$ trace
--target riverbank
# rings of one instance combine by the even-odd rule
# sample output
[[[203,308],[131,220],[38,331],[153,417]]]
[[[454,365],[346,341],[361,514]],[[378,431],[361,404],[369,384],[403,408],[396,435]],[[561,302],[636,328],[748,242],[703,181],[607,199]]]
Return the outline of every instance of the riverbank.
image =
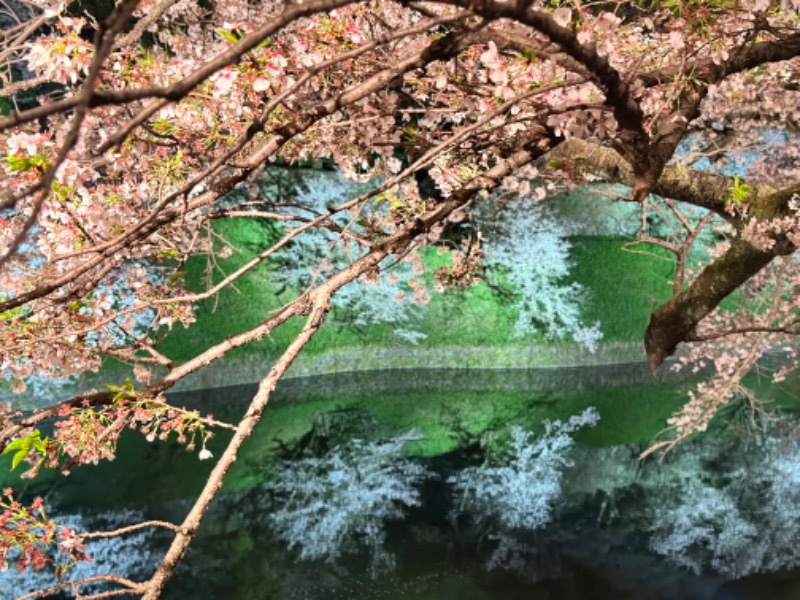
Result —
[[[330,348],[322,353],[301,353],[287,372],[285,379],[297,379],[345,373],[407,369],[492,370],[521,370],[620,365],[638,365],[643,377],[649,379],[642,343],[628,342],[599,343],[594,353],[575,343],[527,344],[514,344],[503,347],[487,347],[415,346],[410,344],[386,346],[372,345]],[[170,392],[190,392],[241,385],[255,384],[265,377],[275,360],[250,353],[243,356],[225,357],[189,375],[174,386]],[[25,410],[52,403],[55,398],[66,398],[78,393],[101,388],[106,384],[118,385],[131,376],[130,371],[122,368],[107,368],[98,373],[87,373],[84,377],[62,382],[42,380],[33,381],[23,394],[14,394],[8,389],[0,390],[0,400]],[[668,369],[662,368],[653,378],[659,380],[668,376]],[[165,368],[153,372],[154,378],[167,374]]]

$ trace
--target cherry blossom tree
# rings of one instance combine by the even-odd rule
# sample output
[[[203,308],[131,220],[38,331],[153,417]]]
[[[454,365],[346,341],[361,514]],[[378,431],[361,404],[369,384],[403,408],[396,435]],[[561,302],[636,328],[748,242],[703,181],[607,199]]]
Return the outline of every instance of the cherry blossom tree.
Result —
[[[183,523],[153,524],[174,532],[173,544],[148,581],[116,580],[114,592],[157,598],[175,570],[242,444],[258,422],[279,379],[323,323],[333,294],[354,280],[379,276],[382,267],[441,241],[448,223],[463,221],[476,199],[501,186],[541,199],[553,190],[599,180],[628,185],[626,199],[642,207],[640,242],[660,245],[676,256],[673,297],[654,312],[643,339],[650,366],[657,368],[682,345],[688,348],[679,360],[713,362],[717,371],[673,420],[674,434],[661,449],[704,428],[717,409],[741,391],[741,380],[767,349],[785,347],[779,378],[797,365],[793,339],[798,332],[798,149],[800,37],[798,0],[656,0],[651,2],[346,0],[250,1],[122,0],[90,13],[57,0],[24,0],[0,6],[0,71],[2,180],[0,199],[0,366],[17,390],[33,373],[64,377],[97,369],[106,355],[130,362],[144,383],[74,396],[25,416],[7,408],[0,415],[0,444],[31,465],[30,476],[43,466],[68,470],[75,465],[113,457],[119,431],[132,426],[155,438],[173,434],[209,459],[204,442],[213,427],[230,427],[235,433]],[[345,266],[322,266],[305,290],[257,324],[177,365],[157,345],[171,327],[191,325],[194,308],[312,230],[326,229],[351,258]],[[266,375],[241,421],[230,426],[168,404],[163,393],[189,374],[297,318],[306,324]],[[214,219],[272,218],[284,235],[252,260],[203,291],[189,291],[176,275],[190,256],[215,250]],[[378,182],[362,194],[321,210],[276,196],[259,197],[256,182],[266,165],[289,168],[310,161],[327,161],[349,179]],[[450,285],[466,285],[477,277],[479,252],[466,250],[442,279]],[[657,195],[682,228],[661,238],[647,226]],[[1,544],[23,538],[19,526],[38,513],[18,506],[4,516]],[[710,226],[720,242],[704,266],[687,260],[693,247]],[[739,310],[721,310],[720,303],[738,290]],[[54,435],[42,438],[37,426],[55,420]],[[30,562],[32,548],[3,553]],[[65,580],[31,598],[76,585]],[[166,368],[166,376],[147,378],[154,365]]]

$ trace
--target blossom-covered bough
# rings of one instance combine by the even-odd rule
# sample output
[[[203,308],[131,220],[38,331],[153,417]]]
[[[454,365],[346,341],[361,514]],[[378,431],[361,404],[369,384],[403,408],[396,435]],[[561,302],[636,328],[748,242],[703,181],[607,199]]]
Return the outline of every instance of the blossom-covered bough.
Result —
[[[641,240],[673,251],[678,266],[671,300],[654,312],[644,342],[653,369],[686,343],[681,361],[705,360],[717,366],[712,381],[698,388],[684,411],[674,417],[674,442],[702,429],[766,349],[789,344],[780,376],[793,367],[800,279],[793,254],[799,239],[800,172],[798,168],[800,5],[796,0],[664,0],[644,3],[624,2],[453,0],[446,2],[318,0],[272,1],[123,0],[97,14],[81,14],[77,4],[40,0],[4,3],[0,17],[0,71],[2,183],[0,190],[0,364],[16,389],[33,373],[63,378],[99,368],[103,355],[134,363],[144,385],[87,393],[23,416],[8,409],[0,415],[0,442],[34,464],[66,466],[113,456],[116,438],[126,426],[178,437],[201,448],[214,421],[169,405],[162,394],[185,376],[299,317],[306,324],[263,380],[201,493],[152,578],[141,583],[118,579],[114,592],[157,598],[195,533],[241,444],[254,429],[278,380],[324,321],[331,297],[349,281],[378,274],[385,259],[407,257],[423,245],[437,243],[449,219],[460,219],[476,197],[503,186],[532,189],[534,196],[592,179],[629,185],[628,200],[642,205]],[[216,294],[313,228],[330,228],[352,253],[352,264],[322,277],[251,330],[237,332],[178,366],[157,345],[174,324],[190,325],[195,303]],[[203,292],[189,292],[174,275],[191,255],[215,251],[211,219],[248,217],[248,212],[282,223],[284,236],[251,261]],[[319,160],[331,162],[348,178],[381,181],[371,191],[320,214],[298,210],[279,199],[247,197],[266,165],[289,167]],[[710,225],[726,230],[706,267],[693,273],[689,250]],[[646,225],[657,194],[682,228],[668,239],[658,239]],[[415,173],[434,179],[439,197],[421,195]],[[741,289],[741,309],[719,312],[720,301]],[[56,419],[53,439],[39,438],[37,424]],[[154,364],[167,368],[167,375],[149,381],[146,373]],[[345,228],[332,218],[341,213],[353,216]],[[745,166],[726,175],[725,161]],[[234,189],[239,200],[219,202]],[[17,535],[9,524],[4,539]]]

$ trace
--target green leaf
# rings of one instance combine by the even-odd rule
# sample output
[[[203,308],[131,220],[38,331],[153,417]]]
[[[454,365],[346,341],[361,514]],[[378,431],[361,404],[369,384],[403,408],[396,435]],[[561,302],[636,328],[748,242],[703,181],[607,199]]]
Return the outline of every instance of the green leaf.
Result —
[[[168,285],[174,286],[184,281],[188,272],[182,271],[176,271],[170,275],[168,281]]]
[[[14,454],[12,461],[12,470],[16,469],[18,465],[22,462],[29,453],[29,449],[23,449]]]
[[[221,28],[214,29],[217,34],[234,44],[238,43],[239,39],[237,38],[235,34]]]
[[[120,399],[130,399],[135,398],[135,393],[133,383],[130,379],[127,379],[119,386],[112,384],[102,384],[106,389],[114,393],[113,400],[116,401]]]
[[[47,162],[41,157],[37,155],[22,157],[18,157],[9,153],[5,160],[6,163],[12,172],[24,172],[31,171],[37,168],[44,168],[47,166]]]
[[[749,200],[752,192],[752,186],[740,182],[738,176],[734,178],[734,184],[728,190],[725,197],[725,205],[738,207]]]
[[[34,440],[33,445],[38,452],[43,455],[46,453],[47,444],[50,438],[45,438],[42,440],[38,439]]]
[[[162,259],[171,258],[175,258],[178,256],[178,252],[174,249],[170,248],[162,250],[158,253],[157,258]]]
[[[14,451],[21,449],[23,447],[25,438],[19,438],[9,443],[4,450],[2,454],[7,454]]]
[[[35,430],[30,434],[22,438],[19,438],[9,443],[1,454],[15,453],[12,459],[12,465],[11,469],[14,470],[26,457],[30,453],[31,449],[35,449],[42,454],[45,453],[47,437],[41,441],[41,435],[39,430]]]

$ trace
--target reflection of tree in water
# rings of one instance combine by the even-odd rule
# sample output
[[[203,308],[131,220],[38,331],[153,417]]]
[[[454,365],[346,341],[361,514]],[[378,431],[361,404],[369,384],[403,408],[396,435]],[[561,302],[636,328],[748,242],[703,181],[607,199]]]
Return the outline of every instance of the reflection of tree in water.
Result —
[[[402,445],[414,437],[406,436],[385,442],[343,442],[330,415],[326,420],[332,450],[298,459],[281,463],[271,484],[224,497],[211,521],[216,523],[211,536],[201,536],[195,549],[203,554],[203,572],[195,573],[190,587],[200,596],[219,584],[217,573],[230,571],[237,598],[373,598],[375,590],[438,589],[436,581],[467,584],[459,578],[484,578],[491,589],[503,582],[561,590],[560,585],[613,568],[643,586],[661,589],[667,598],[675,598],[670,582],[685,581],[676,568],[648,556],[647,546],[696,572],[718,572],[726,578],[789,566],[800,558],[796,542],[800,537],[800,458],[779,441],[768,441],[756,452],[757,443],[708,438],[685,446],[663,463],[637,461],[635,447],[575,448],[572,436],[579,427],[593,424],[597,417],[589,410],[564,423],[553,423],[537,436],[516,428],[504,446],[498,434],[490,445],[494,452],[479,467],[434,460],[429,466],[443,476],[435,480],[427,470],[404,457]],[[480,564],[495,571],[481,574]]]
[[[523,541],[529,533],[542,527],[552,519],[553,504],[561,494],[561,483],[565,469],[573,464],[569,457],[569,452],[574,444],[571,434],[581,427],[595,425],[599,419],[597,410],[590,408],[564,422],[545,422],[545,430],[542,435],[535,436],[519,427],[512,427],[509,445],[500,458],[477,467],[467,467],[448,479],[459,498],[454,515],[467,514],[477,528],[485,530],[490,538],[497,540],[498,544],[486,566],[490,569],[500,567],[523,568],[528,560],[524,555],[529,548]]]
[[[414,432],[381,443],[354,440],[349,444],[336,447],[322,457],[310,457],[285,463],[277,469],[274,480],[269,486],[278,506],[271,512],[269,519],[277,536],[287,543],[290,549],[299,549],[299,559],[332,562],[364,545],[371,553],[371,570],[374,576],[394,567],[394,557],[384,549],[386,538],[385,521],[403,517],[403,508],[420,505],[419,483],[431,474],[423,467],[403,457],[403,447],[407,442],[422,439]]]
[[[337,407],[318,413],[314,416],[308,431],[297,439],[285,441],[276,438],[277,456],[284,460],[290,460],[308,457],[320,457],[338,446],[346,444],[352,439],[369,440],[385,439],[386,430],[369,411],[359,407]]]
[[[276,505],[267,517],[275,534],[296,551],[300,560],[323,560],[330,563],[361,548],[369,550],[373,577],[394,567],[394,558],[385,550],[386,522],[403,516],[403,509],[420,505],[419,485],[432,474],[419,465],[403,458],[403,445],[420,437],[409,434],[383,443],[355,441],[337,446],[320,456],[307,456],[319,445],[313,441],[337,421],[333,413],[317,424],[303,444],[304,458],[286,461],[275,473],[275,481],[267,487]],[[455,513],[468,515],[477,529],[499,543],[487,564],[489,568],[513,566],[514,561],[525,560],[525,538],[551,520],[553,504],[560,495],[563,471],[572,464],[568,455],[574,443],[571,434],[581,427],[594,425],[599,418],[595,409],[588,409],[565,423],[558,421],[546,423],[544,432],[537,437],[517,427],[512,428],[508,447],[497,451],[491,463],[462,469],[447,480],[448,493],[454,492]],[[287,454],[298,456],[297,449]]]
[[[685,479],[676,477],[660,492],[662,502],[652,504],[655,510],[654,533],[650,549],[699,574],[709,569],[731,578],[792,567],[800,563],[800,444],[796,441],[788,445],[783,439],[767,438],[758,445],[752,440],[719,457],[719,472],[702,477],[699,473]]]

